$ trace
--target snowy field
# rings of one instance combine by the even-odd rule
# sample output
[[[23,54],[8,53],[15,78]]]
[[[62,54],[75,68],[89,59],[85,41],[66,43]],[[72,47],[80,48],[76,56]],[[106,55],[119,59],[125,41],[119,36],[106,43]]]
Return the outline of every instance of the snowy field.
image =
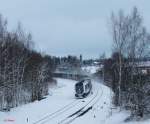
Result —
[[[123,121],[128,115],[130,113],[124,112],[115,112],[111,113],[111,109],[109,108],[112,108],[111,101],[112,93],[110,89],[102,84],[101,83],[100,81],[92,81],[93,85],[93,93],[90,94],[87,98],[83,99],[75,99],[74,94],[74,85],[76,81],[64,79],[61,79],[57,78],[57,82],[58,82],[57,86],[54,86],[50,88],[49,94],[46,99],[18,107],[13,109],[9,112],[8,113],[0,112],[0,124],[71,124],[124,124]],[[146,122],[139,122],[125,123],[128,124],[149,124],[148,121]]]

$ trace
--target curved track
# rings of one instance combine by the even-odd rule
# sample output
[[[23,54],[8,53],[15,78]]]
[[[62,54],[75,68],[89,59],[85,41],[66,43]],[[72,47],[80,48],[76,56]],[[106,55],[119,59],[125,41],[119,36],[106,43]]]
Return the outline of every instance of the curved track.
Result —
[[[35,122],[31,124],[40,124],[40,123],[48,118],[53,117],[54,115],[54,117],[63,112],[72,108],[73,107],[75,107],[73,106],[77,104],[82,101],[73,100],[72,102],[68,104],[54,112],[47,115],[43,117],[39,120],[38,120]]]
[[[60,124],[69,124],[79,117],[83,115],[88,111],[98,102],[101,97],[103,93],[103,91],[101,87],[96,91],[96,92],[94,96],[91,99],[86,102],[86,104],[81,107],[77,108],[79,109],[73,113],[68,115],[67,117],[57,123]],[[49,122],[53,119],[63,114],[76,106],[83,101],[80,99],[78,100],[74,100],[70,103],[56,111],[52,113],[45,116],[39,120],[31,124],[45,124]],[[101,94],[99,94],[99,91],[101,91]]]
[[[76,120],[78,118],[82,116],[87,113],[90,109],[92,109],[94,105],[98,102],[103,94],[103,91],[101,87],[100,87],[96,94],[96,96],[84,106],[82,110],[72,116],[69,116],[57,124],[69,124]],[[101,92],[99,95],[99,91],[101,90]]]

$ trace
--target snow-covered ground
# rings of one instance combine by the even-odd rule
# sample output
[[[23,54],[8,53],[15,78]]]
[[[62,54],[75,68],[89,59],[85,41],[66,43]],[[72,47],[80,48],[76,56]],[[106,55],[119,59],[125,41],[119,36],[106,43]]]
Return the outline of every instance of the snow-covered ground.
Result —
[[[12,123],[13,124],[27,124],[27,122],[31,124],[49,114],[54,112],[60,108],[61,108],[65,105],[66,105],[74,100],[74,85],[76,81],[70,80],[61,79],[57,79],[58,83],[59,84],[55,87],[51,87],[49,93],[50,95],[47,96],[47,98],[40,101],[36,101],[36,102],[25,105],[12,109],[10,112],[6,113],[0,112],[0,124]]]
[[[97,66],[83,66],[82,69],[83,70],[89,73],[93,74],[97,72],[97,70],[101,67]]]
[[[111,101],[112,93],[110,89],[102,84],[101,81],[92,81],[93,85],[93,93],[90,94],[87,98],[83,99],[75,99],[74,94],[74,85],[76,81],[64,79],[56,78],[57,82],[58,82],[57,86],[54,86],[50,88],[49,94],[46,99],[18,107],[13,109],[9,112],[8,113],[0,112],[0,124],[71,124],[85,124],[83,123],[90,124],[126,124],[122,121],[130,114],[127,112],[115,112],[111,113],[111,110],[112,106]],[[128,124],[149,124],[148,121],[144,121],[146,122],[132,122]],[[87,112],[82,116],[80,116],[84,113],[82,112]]]

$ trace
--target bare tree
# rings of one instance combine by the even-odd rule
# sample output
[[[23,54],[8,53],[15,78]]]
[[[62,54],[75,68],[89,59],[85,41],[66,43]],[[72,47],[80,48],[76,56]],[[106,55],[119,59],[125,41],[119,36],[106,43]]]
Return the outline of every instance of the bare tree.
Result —
[[[48,94],[48,82],[52,82],[52,76],[51,72],[55,70],[54,62],[55,58],[51,58],[53,57],[47,55],[46,60],[45,58],[42,54],[35,51],[33,49],[32,35],[30,33],[26,33],[21,24],[22,23],[18,23],[18,27],[17,28],[14,32],[10,31],[7,30],[7,22],[0,14],[0,110],[4,109],[8,110],[12,107],[15,107],[35,100],[42,99],[42,97]]]
[[[118,104],[121,105],[121,90],[122,74],[123,59],[122,57],[125,52],[126,48],[127,41],[126,38],[127,40],[127,35],[128,31],[127,28],[127,24],[126,20],[128,20],[128,17],[125,17],[123,12],[124,11],[120,10],[118,16],[115,16],[112,12],[111,20],[112,32],[113,44],[113,48],[114,52],[117,52],[119,56],[118,67],[119,76],[118,85]]]
[[[118,72],[118,92],[115,93],[117,98],[118,102],[117,102],[119,106],[122,106],[122,101],[123,101],[124,104],[129,104],[133,113],[138,115],[143,116],[144,108],[144,101],[143,103],[144,95],[143,97],[144,90],[140,87],[143,87],[145,83],[145,80],[143,80],[143,76],[139,67],[141,60],[145,57],[147,57],[150,51],[150,36],[146,29],[143,25],[143,19],[140,15],[136,7],[135,6],[131,14],[125,16],[122,10],[120,10],[118,16],[115,16],[113,13],[111,17],[112,31],[113,44],[114,52],[116,52],[118,57],[117,58],[115,57],[116,61],[113,62],[115,62],[112,66],[119,71],[115,71]],[[124,91],[127,91],[124,93],[128,95],[123,94]],[[125,99],[125,101],[124,101],[121,99]]]

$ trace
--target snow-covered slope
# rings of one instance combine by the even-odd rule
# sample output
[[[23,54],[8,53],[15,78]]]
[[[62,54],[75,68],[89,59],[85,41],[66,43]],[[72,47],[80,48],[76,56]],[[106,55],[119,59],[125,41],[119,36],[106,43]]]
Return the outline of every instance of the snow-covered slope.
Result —
[[[85,114],[87,115],[80,118],[76,118],[72,123],[76,123],[80,122],[81,124],[86,122],[84,121],[88,120],[86,118],[91,119],[87,121],[91,122],[93,121],[94,116],[98,117],[97,112],[99,111],[95,108],[101,109],[101,105],[105,102],[108,102],[104,105],[109,106],[110,102],[109,100],[110,99],[105,96],[105,92],[102,91],[109,88],[103,86],[99,83],[93,81],[93,94],[90,94],[87,98],[83,99],[75,99],[74,94],[74,85],[77,81],[62,79],[57,79],[58,85],[50,88],[50,94],[47,98],[40,101],[36,101],[36,102],[25,105],[12,109],[10,112],[6,113],[0,112],[0,124],[4,124],[8,123],[19,124],[56,124],[61,122],[64,123],[68,121],[66,118],[70,115],[71,115],[83,107],[86,107],[82,110],[84,111],[89,107],[95,102],[96,102],[95,106],[93,107],[94,108],[87,113]],[[102,115],[105,116],[109,113],[106,110],[106,113]],[[99,100],[101,104],[100,105],[95,101]],[[99,121],[96,119],[95,119],[98,124]],[[106,92],[106,95],[109,94],[109,92]],[[106,98],[108,100],[103,100]],[[77,115],[71,117],[73,117],[73,118]],[[93,117],[89,118],[89,116]]]
[[[65,105],[66,105],[74,100],[74,89],[73,91],[74,87],[74,83],[77,81],[61,79],[57,79],[58,83],[58,85],[59,86],[50,88],[50,94],[47,98],[40,101],[38,101],[25,105],[12,109],[10,112],[6,113],[0,112],[0,124],[12,123],[13,124],[27,124],[27,122],[30,124],[31,124],[36,121],[45,116],[56,111],[57,109],[61,108]]]
[[[111,113],[111,110],[112,106],[111,101],[112,93],[110,89],[102,84],[101,81],[92,81],[93,85],[93,93],[90,94],[87,98],[83,99],[75,99],[74,94],[74,85],[77,81],[56,78],[58,85],[50,88],[49,94],[46,99],[18,107],[11,110],[10,112],[6,113],[0,112],[0,124],[71,124],[85,124],[83,123],[90,124],[126,124],[122,121],[130,114],[127,112],[116,112]],[[128,123],[131,124],[149,124],[147,120],[146,122],[142,122]]]

